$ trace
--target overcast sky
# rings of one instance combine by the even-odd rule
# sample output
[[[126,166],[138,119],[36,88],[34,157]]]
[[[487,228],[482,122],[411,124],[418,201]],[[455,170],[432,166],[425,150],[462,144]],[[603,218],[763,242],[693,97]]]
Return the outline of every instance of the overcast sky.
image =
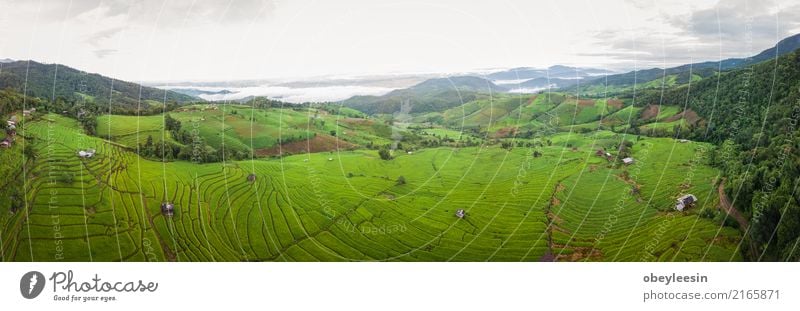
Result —
[[[691,0],[681,1],[621,0],[601,1],[582,0],[404,1],[358,0],[324,1],[219,0],[215,1],[133,0],[0,0],[0,58],[58,63],[126,80],[143,81],[218,80],[405,72],[453,72],[526,66],[543,67],[558,64],[590,66],[617,70],[669,66],[691,62],[751,55],[771,46],[779,39],[800,32],[800,1]]]

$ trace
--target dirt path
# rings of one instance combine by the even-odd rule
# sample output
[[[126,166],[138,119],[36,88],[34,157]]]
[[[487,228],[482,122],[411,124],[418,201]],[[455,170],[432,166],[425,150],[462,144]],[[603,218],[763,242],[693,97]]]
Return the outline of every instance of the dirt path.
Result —
[[[740,230],[746,235],[748,234],[749,223],[747,219],[733,206],[724,191],[724,187],[725,179],[723,179],[718,187],[718,192],[720,200],[720,206],[729,216],[733,218],[738,222]],[[744,251],[749,254],[750,258],[754,260],[757,258],[757,252],[758,248],[754,241],[746,236],[742,238],[746,240],[742,242],[748,244],[750,248]]]
[[[720,200],[720,206],[729,216],[733,218],[738,222],[740,230],[746,232],[749,227],[749,224],[747,220],[731,203],[724,191],[724,186],[725,180],[723,179],[720,183],[718,187],[718,193]]]
[[[560,181],[555,185],[553,192],[550,197],[550,200],[547,207],[545,209],[545,213],[547,222],[547,226],[545,230],[547,242],[547,249],[545,254],[538,260],[544,262],[549,262],[556,261],[556,257],[554,253],[554,243],[552,237],[553,228],[556,222],[561,222],[561,219],[556,215],[551,212],[552,208],[559,205],[560,201],[555,197],[564,187]]]

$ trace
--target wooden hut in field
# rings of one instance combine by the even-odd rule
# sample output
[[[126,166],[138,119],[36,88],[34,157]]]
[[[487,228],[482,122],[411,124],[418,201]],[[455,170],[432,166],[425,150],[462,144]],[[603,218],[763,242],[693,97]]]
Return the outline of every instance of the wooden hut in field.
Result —
[[[96,153],[97,152],[93,149],[89,149],[87,150],[82,150],[78,151],[78,156],[82,158],[93,158]]]
[[[678,198],[677,201],[675,208],[676,210],[681,211],[692,206],[697,202],[697,198],[692,194],[688,194]]]
[[[247,178],[248,182],[252,183],[256,181],[256,174],[252,173],[247,176]]]
[[[633,158],[632,157],[628,157],[623,159],[622,160],[625,165],[629,165],[634,163],[635,162]]]
[[[161,209],[162,215],[169,217],[173,216],[174,214],[175,208],[174,204],[173,204],[169,202],[163,202],[161,205]]]

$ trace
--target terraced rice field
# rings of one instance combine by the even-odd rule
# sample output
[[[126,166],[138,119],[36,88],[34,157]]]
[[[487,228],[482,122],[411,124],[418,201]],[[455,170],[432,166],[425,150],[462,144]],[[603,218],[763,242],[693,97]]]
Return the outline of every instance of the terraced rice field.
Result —
[[[422,149],[384,162],[375,151],[362,150],[296,155],[277,159],[203,164],[184,162],[159,163],[139,158],[123,145],[82,134],[76,121],[51,114],[26,126],[39,155],[25,169],[25,210],[0,215],[3,225],[0,252],[4,261],[486,261],[589,260],[593,261],[686,260],[740,260],[735,248],[741,238],[739,232],[697,216],[703,208],[716,208],[718,200],[713,189],[717,172],[703,164],[703,144],[678,142],[664,138],[646,138],[636,141],[633,151],[637,161],[633,166],[621,166],[594,155],[595,150],[633,137],[602,131],[585,134],[562,133],[548,138],[552,144],[508,151],[497,146]],[[683,213],[670,209],[677,194],[692,192],[700,198],[700,206]],[[162,202],[175,203],[176,213],[170,218],[159,211]],[[96,148],[95,158],[77,158],[76,151]],[[467,211],[464,219],[453,216],[457,208]],[[634,194],[629,190],[636,184],[641,190]],[[534,149],[543,153],[541,157],[532,157]],[[255,174],[255,181],[248,181],[249,174]]]

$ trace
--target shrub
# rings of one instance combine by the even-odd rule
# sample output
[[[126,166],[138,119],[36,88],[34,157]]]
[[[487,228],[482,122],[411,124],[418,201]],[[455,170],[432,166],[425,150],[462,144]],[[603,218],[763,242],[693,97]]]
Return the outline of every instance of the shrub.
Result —
[[[388,160],[392,159],[392,157],[389,150],[385,148],[379,150],[379,155],[382,160]]]

